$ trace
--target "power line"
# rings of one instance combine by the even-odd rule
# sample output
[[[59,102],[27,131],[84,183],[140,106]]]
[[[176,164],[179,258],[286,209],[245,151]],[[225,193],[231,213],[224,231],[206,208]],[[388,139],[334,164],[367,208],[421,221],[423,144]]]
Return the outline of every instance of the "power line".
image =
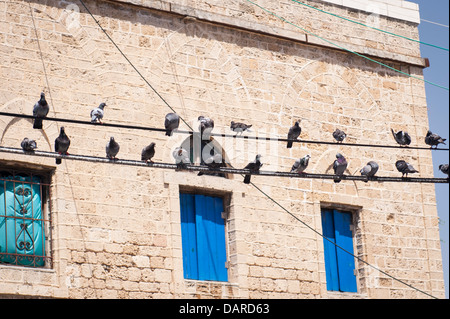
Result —
[[[449,151],[449,148],[413,147],[415,146],[386,145],[355,143],[341,143],[326,141],[302,140],[304,139],[290,140],[285,138],[238,135],[219,133],[211,133],[210,135],[212,136],[228,138],[235,138],[249,140],[285,142],[290,141],[297,143],[314,144],[319,144],[341,146],[363,147],[374,148],[384,148],[418,150],[430,150]],[[102,124],[88,121],[51,117],[45,117],[44,120],[85,125],[92,125],[100,127],[110,127],[128,129],[142,130],[149,131],[166,132],[166,130],[162,128],[149,127],[102,122]],[[35,119],[35,116],[16,113],[0,112],[0,116],[16,117],[30,119]],[[195,134],[199,134],[199,132],[180,130],[173,130],[173,133],[194,135]]]
[[[450,26],[439,23],[423,19],[421,19],[421,21],[426,22],[432,24],[433,24],[447,28],[450,28],[448,27]]]
[[[413,75],[407,73],[371,58],[344,47],[324,38],[293,23],[280,16],[269,10],[250,0],[245,0],[248,2],[258,7],[264,11],[274,16],[282,21],[287,23],[295,27],[328,43],[340,49],[353,54],[370,61],[378,64],[387,68],[391,70],[407,76],[424,82],[429,84],[440,88],[449,91],[449,88],[443,86]]]
[[[299,1],[297,0],[290,0],[304,6],[311,8],[323,13],[328,14],[347,21],[363,26],[391,35],[406,39],[412,41],[425,45],[437,48],[442,50],[449,51],[449,49],[432,44],[424,42],[404,36],[391,32],[374,27],[345,17],[326,11]]]

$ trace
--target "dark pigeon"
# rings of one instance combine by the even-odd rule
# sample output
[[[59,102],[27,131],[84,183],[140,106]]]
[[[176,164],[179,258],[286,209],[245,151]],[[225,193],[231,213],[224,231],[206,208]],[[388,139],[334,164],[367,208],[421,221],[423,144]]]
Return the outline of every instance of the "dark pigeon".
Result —
[[[238,122],[231,121],[230,128],[232,131],[236,133],[236,136],[239,132],[242,136],[242,133],[252,127],[251,123],[250,125]]]
[[[257,156],[256,154],[255,160],[247,164],[244,168],[244,169],[248,169],[253,173],[259,172],[260,169],[263,164],[262,164],[260,160],[261,156],[259,153]],[[244,183],[247,184],[249,184],[251,179],[251,175],[245,175],[244,179]]]
[[[294,125],[289,130],[287,138],[289,140],[287,143],[287,148],[292,148],[293,142],[290,140],[297,140],[301,133],[301,128],[298,121],[296,121]]]
[[[164,123],[166,131],[165,135],[168,136],[172,136],[172,132],[179,127],[180,119],[180,117],[175,113],[167,113],[165,117],[165,123]]]
[[[295,161],[291,169],[291,173],[303,173],[303,172],[307,167],[309,163],[310,155],[306,155],[305,157],[298,159]]]
[[[216,154],[210,156],[204,160],[204,164],[210,168],[212,169],[219,168],[223,166],[224,166],[222,155],[220,153],[216,153]],[[198,174],[198,176],[201,176],[206,173],[201,171]]]
[[[36,102],[33,108],[33,116],[37,118],[34,119],[33,128],[36,129],[42,129],[43,120],[42,119],[46,117],[49,111],[49,106],[45,98],[45,95],[43,91],[40,96],[40,101]]]
[[[391,130],[392,134],[394,138],[399,145],[410,145],[411,142],[411,138],[410,136],[407,132],[399,130],[396,134],[392,128]]]
[[[417,173],[420,171],[415,170],[413,166],[405,161],[403,160],[398,160],[395,164],[398,171],[402,173],[402,177],[404,177],[405,173],[407,178],[409,173]]]
[[[449,174],[449,164],[441,164],[440,166],[439,164],[439,169],[440,171],[448,176]]]
[[[149,144],[149,145],[142,149],[141,156],[141,160],[146,162],[148,163],[149,161],[152,162],[151,160],[155,154],[155,145],[157,145],[153,142]]]
[[[70,144],[70,140],[68,136],[66,135],[64,127],[61,127],[59,136],[55,139],[55,152],[59,153],[61,155],[68,155],[67,151],[68,151]],[[62,161],[61,158],[56,158],[56,164],[60,165]]]
[[[429,130],[428,129],[425,139],[425,143],[431,146],[435,146],[436,149],[438,144],[442,144],[446,145],[445,141],[447,140],[443,138],[438,135],[433,133]]]
[[[177,166],[177,169],[181,169],[186,168],[186,165],[191,163],[189,157],[189,155],[187,151],[181,147],[177,147],[173,152],[172,154]]]
[[[341,130],[337,129],[332,133],[332,134],[334,138],[337,142],[342,142],[346,137],[347,136],[345,132]]]
[[[364,182],[366,182],[378,172],[379,167],[377,163],[373,161],[369,161],[360,171],[361,175],[363,175],[367,177],[367,180]]]
[[[117,155],[120,149],[120,145],[115,141],[114,137],[111,137],[109,142],[107,143],[106,148],[106,155],[109,159],[114,160],[116,159],[116,155]]]
[[[37,148],[37,144],[35,140],[28,139],[26,136],[22,141],[21,144],[21,146],[24,152],[35,152],[33,151]]]
[[[211,119],[207,117],[201,116],[199,116],[198,119],[200,121],[199,130],[201,134],[201,138],[204,140],[205,139],[209,140],[212,129],[213,131],[214,125],[214,121]]]
[[[95,123],[98,122],[101,124],[102,124],[102,120],[104,116],[104,108],[106,105],[105,103],[101,103],[100,105],[92,110],[91,110],[90,114],[91,118],[91,123]]]
[[[334,182],[338,184],[341,180],[341,178],[346,169],[348,164],[344,156],[339,153],[337,153],[336,156],[336,160],[334,161],[333,166],[334,174],[338,176],[334,178]]]

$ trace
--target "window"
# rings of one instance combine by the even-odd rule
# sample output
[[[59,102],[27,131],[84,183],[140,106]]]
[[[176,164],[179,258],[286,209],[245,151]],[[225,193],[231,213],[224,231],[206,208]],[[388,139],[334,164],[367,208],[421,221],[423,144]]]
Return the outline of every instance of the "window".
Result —
[[[223,206],[223,198],[196,194],[180,193],[181,221],[182,248],[183,254],[183,264],[184,278],[188,279],[222,281],[227,281],[226,256],[225,227],[225,222],[222,218]]]
[[[48,246],[46,233],[48,226],[49,220],[45,219],[45,214],[44,203],[47,197],[47,184],[44,184],[45,177],[28,173],[7,171],[0,170],[0,263],[33,267],[44,267],[50,258],[48,255]]]
[[[333,291],[350,292],[357,292],[356,277],[354,273],[355,267],[354,257],[348,253],[354,253],[352,233],[350,226],[352,225],[352,213],[329,209],[322,209],[322,227],[324,238],[324,248],[327,290]],[[335,245],[342,247],[345,251]]]

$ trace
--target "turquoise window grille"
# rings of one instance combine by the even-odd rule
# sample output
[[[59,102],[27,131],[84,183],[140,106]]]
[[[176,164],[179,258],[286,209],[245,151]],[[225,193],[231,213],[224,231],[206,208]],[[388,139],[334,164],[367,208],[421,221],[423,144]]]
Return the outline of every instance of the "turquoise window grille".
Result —
[[[2,172],[0,175],[0,263],[33,267],[44,267],[49,259],[46,253],[46,239],[45,232],[48,221],[44,219],[43,208],[44,186],[42,183],[42,177],[29,174],[19,174],[15,175]]]

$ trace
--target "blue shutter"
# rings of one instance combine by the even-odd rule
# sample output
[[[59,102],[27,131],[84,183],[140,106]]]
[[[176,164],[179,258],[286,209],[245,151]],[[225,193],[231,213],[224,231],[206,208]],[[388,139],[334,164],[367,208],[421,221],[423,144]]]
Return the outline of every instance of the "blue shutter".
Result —
[[[351,213],[334,210],[334,218],[335,232],[336,244],[346,250],[346,252],[339,248],[336,249],[339,275],[339,283],[340,291],[351,292],[357,292],[356,277],[354,273],[355,265],[353,256],[348,253],[354,254],[352,233],[350,229],[351,221],[352,217]]]
[[[327,290],[335,291],[339,291],[339,281],[337,263],[336,246],[334,245],[336,242],[333,217],[333,211],[323,210],[322,213],[322,228],[323,234],[326,238],[323,239],[324,245],[325,268],[326,272],[326,276]]]
[[[197,250],[196,229],[195,216],[194,195],[188,194],[180,193],[181,221],[182,246],[183,256],[183,264],[184,278],[189,279],[198,279]]]

